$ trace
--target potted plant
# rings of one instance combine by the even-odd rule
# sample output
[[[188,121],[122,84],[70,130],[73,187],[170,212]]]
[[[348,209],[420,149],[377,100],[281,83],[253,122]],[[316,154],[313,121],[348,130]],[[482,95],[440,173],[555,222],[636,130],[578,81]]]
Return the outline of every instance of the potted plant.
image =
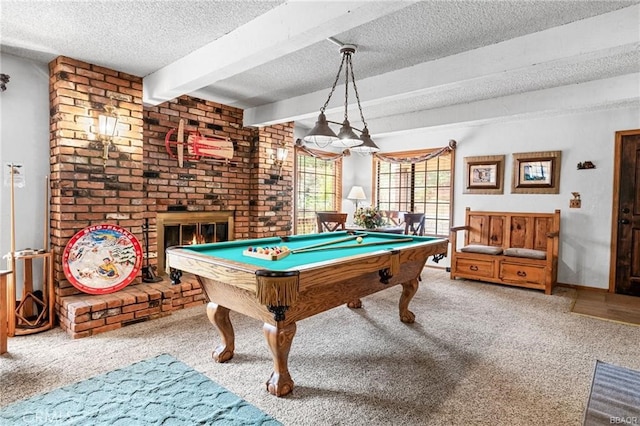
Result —
[[[373,229],[384,225],[385,223],[383,218],[379,211],[376,207],[368,206],[370,207],[362,207],[357,209],[354,214],[354,223],[359,226],[369,229]]]

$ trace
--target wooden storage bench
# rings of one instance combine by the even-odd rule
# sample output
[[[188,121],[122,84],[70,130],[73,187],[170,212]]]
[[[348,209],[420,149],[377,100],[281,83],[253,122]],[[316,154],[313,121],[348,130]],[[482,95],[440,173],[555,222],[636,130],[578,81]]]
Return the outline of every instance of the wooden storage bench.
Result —
[[[550,213],[472,211],[466,207],[465,226],[453,227],[450,234],[451,247],[451,278],[464,278],[543,290],[550,295],[557,280],[557,274],[560,222],[560,210]],[[464,247],[457,248],[458,231],[464,231]]]

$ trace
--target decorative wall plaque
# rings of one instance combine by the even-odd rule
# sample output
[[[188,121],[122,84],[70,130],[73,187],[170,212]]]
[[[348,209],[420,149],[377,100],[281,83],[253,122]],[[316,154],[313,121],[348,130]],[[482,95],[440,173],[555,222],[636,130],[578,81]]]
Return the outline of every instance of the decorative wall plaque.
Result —
[[[140,270],[143,256],[141,246],[135,236],[128,231],[116,225],[108,224],[104,224],[87,227],[75,234],[68,243],[63,253],[62,263],[65,275],[72,285],[82,291],[89,294],[106,294],[115,292],[125,287],[134,280]]]

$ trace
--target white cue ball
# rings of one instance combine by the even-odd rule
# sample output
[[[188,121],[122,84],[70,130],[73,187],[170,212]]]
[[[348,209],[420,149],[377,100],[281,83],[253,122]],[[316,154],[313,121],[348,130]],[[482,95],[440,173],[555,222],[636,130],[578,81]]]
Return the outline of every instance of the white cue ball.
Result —
[[[357,236],[356,241],[358,244],[362,243],[363,239],[362,237],[358,237]]]

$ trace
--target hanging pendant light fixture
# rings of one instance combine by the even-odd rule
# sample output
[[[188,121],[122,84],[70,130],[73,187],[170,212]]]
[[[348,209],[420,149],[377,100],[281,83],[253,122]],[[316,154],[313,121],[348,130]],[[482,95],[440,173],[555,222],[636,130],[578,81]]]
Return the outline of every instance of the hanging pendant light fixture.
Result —
[[[362,132],[360,139],[364,142],[360,145],[350,148],[350,151],[355,152],[361,155],[370,155],[376,152],[380,151],[380,149],[373,141],[370,137],[368,129],[365,127]]]
[[[335,39],[330,38],[329,40],[340,45],[340,52],[342,56],[342,60],[330,92],[326,101],[320,110],[319,116],[315,126],[303,139],[307,144],[311,144],[321,148],[329,146],[341,148],[348,148],[358,153],[367,154],[379,151],[379,149],[371,139],[361,107],[353,70],[352,57],[356,50],[356,45],[338,43]],[[341,123],[327,120],[325,115],[325,111],[331,99],[344,67],[345,71],[344,121]],[[349,87],[350,81],[352,82],[358,108],[363,125],[363,129],[359,129],[351,126],[348,116],[348,105]],[[329,123],[342,125],[337,135],[329,126]],[[359,137],[356,132],[360,133]]]

